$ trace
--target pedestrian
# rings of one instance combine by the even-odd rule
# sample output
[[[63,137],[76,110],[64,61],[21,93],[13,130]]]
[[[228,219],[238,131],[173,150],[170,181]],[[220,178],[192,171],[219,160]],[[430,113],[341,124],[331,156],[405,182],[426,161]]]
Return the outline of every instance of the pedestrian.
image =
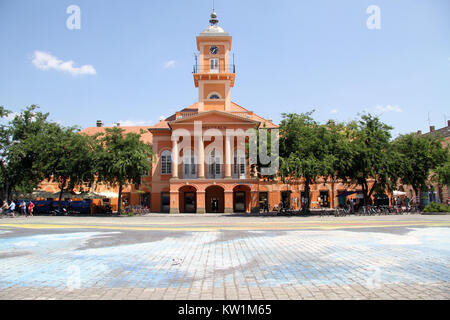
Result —
[[[12,217],[15,217],[15,214],[14,213],[16,205],[14,201],[11,201],[10,205],[9,206],[9,212],[11,213]]]
[[[30,215],[30,217],[34,215],[33,214],[34,206],[35,206],[33,202],[31,200],[28,207],[28,211]]]
[[[281,200],[279,204],[279,209],[278,207],[280,214],[282,212],[284,205],[283,201]]]
[[[3,204],[1,208],[2,209],[2,213],[3,213],[7,214],[9,209],[9,206],[7,200],[6,200],[2,202],[4,203]]]
[[[24,215],[25,215],[26,218],[27,214],[26,216],[27,211],[27,207],[26,204],[24,200],[23,199],[19,206],[20,208],[21,213]]]
[[[409,204],[410,200],[406,195],[404,202],[405,200],[405,205],[408,209],[409,208]]]
[[[397,204],[400,208],[402,204],[402,200],[401,197],[398,197],[397,200]]]

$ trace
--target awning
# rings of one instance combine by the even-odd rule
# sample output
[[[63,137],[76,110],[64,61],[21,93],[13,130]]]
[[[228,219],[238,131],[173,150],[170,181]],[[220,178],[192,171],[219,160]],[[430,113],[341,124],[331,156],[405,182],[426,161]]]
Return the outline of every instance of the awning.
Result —
[[[397,191],[393,191],[393,195],[396,196],[406,195],[406,192],[399,191],[395,190]]]
[[[346,191],[340,194],[338,194],[338,197],[345,197],[349,195],[357,193],[362,193],[359,191]]]

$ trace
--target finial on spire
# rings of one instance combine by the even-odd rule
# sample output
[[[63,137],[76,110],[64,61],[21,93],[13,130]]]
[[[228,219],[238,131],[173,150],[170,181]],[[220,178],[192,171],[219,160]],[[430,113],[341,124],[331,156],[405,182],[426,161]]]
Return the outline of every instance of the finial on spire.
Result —
[[[220,21],[217,19],[217,15],[214,8],[214,0],[213,2],[213,7],[211,15],[211,19],[209,21],[211,25],[215,25]]]
[[[214,10],[211,14],[211,19],[208,21],[212,24],[210,25],[215,25],[220,21],[217,19],[217,15]]]

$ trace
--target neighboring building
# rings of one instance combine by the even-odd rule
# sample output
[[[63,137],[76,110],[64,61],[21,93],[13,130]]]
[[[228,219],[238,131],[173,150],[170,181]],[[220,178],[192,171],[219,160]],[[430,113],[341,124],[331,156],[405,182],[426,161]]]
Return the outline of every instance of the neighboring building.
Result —
[[[232,37],[218,25],[217,16],[214,11],[211,15],[210,25],[196,38],[199,55],[198,65],[194,65],[193,76],[194,83],[198,91],[198,101],[151,127],[122,127],[126,132],[139,132],[142,128],[147,132],[143,137],[144,141],[152,144],[155,156],[150,174],[142,179],[142,183],[138,191],[132,186],[127,186],[123,191],[124,204],[139,205],[150,207],[152,212],[189,213],[249,212],[258,210],[266,203],[271,209],[282,201],[288,206],[298,210],[306,197],[303,184],[291,185],[259,178],[254,167],[250,166],[245,148],[246,142],[233,137],[226,137],[226,130],[246,130],[252,128],[260,128],[275,129],[279,127],[270,120],[266,119],[231,101],[231,89],[235,84],[235,66],[230,60]],[[345,196],[338,199],[338,195],[343,194],[357,197],[356,189],[350,189],[341,183],[332,183],[328,181],[320,181],[311,187],[311,204],[312,208],[325,207],[335,207],[345,201]],[[211,148],[218,141],[203,137],[212,130],[222,133],[224,140],[217,144],[220,152]],[[190,134],[190,148],[183,148],[184,139],[176,137],[179,131]],[[89,134],[95,134],[105,129],[99,120],[96,127],[87,128],[83,132]],[[118,192],[103,185],[94,191],[99,193]],[[50,191],[56,191],[51,183],[42,183],[41,188]],[[112,208],[117,209],[117,199],[111,199]],[[196,128],[202,133],[196,136]]]
[[[442,185],[429,179],[429,190],[425,190],[421,191],[421,197],[422,201],[425,205],[431,202],[448,203],[450,199],[449,189],[449,185]],[[438,135],[443,138],[443,146],[447,148],[450,144],[450,120],[447,121],[447,126],[436,130],[434,126],[430,126],[430,131],[422,135]],[[414,194],[413,190],[408,191],[412,194]],[[417,133],[422,134],[420,131]]]

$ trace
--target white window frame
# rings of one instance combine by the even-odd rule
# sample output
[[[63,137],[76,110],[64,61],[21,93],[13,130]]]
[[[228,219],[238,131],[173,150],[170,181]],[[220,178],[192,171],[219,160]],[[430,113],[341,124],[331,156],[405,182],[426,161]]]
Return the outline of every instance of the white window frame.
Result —
[[[219,59],[217,58],[211,58],[210,61],[210,73],[219,73],[220,67]]]
[[[215,156],[215,150],[213,150],[209,153],[208,174],[208,178],[213,179],[218,179],[222,178],[222,163],[223,165],[222,158],[219,156]]]
[[[165,150],[161,152],[161,175],[171,175],[172,173],[172,155],[171,151],[167,150]]]
[[[236,179],[246,179],[247,169],[245,153],[243,156],[242,152],[238,152],[236,151],[233,156],[232,176]]]
[[[197,159],[194,152],[191,150],[189,153],[183,156],[183,178],[186,179],[196,179],[198,174],[197,169]]]

